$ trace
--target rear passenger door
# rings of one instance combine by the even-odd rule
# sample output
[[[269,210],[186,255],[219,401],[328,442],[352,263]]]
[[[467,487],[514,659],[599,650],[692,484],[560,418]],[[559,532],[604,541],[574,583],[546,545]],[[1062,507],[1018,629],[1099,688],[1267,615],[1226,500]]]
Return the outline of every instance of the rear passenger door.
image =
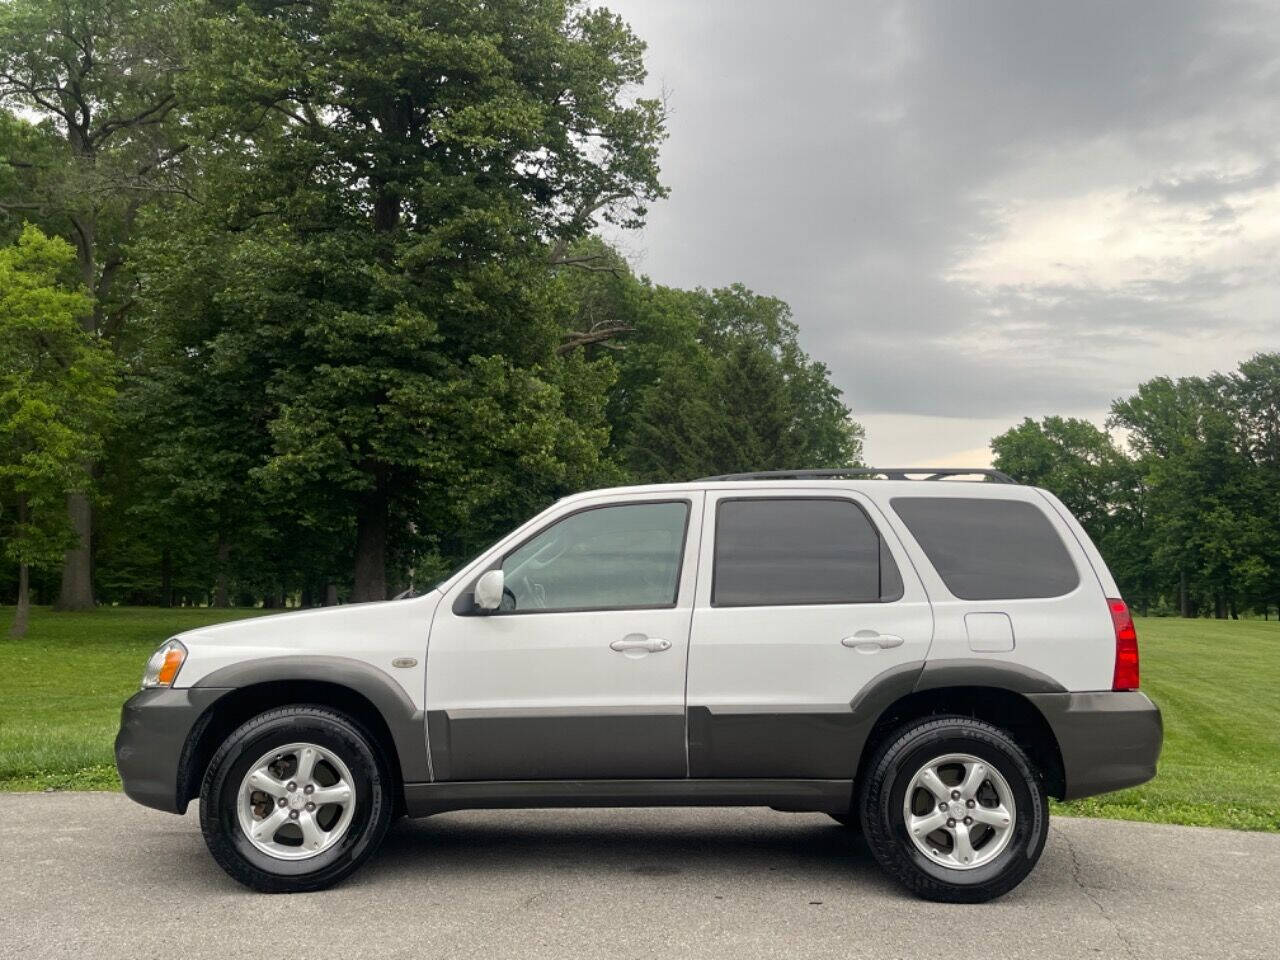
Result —
[[[851,702],[873,678],[924,661],[932,635],[932,613],[923,588],[895,537],[883,535],[884,519],[872,502],[854,492],[770,487],[767,492],[711,491],[706,496],[703,535],[689,657],[687,697],[690,777],[849,778],[859,746]]]

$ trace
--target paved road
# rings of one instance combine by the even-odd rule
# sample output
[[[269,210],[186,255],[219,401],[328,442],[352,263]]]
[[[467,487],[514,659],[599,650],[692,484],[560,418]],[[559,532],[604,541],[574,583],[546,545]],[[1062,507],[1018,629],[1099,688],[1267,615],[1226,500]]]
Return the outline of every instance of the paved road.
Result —
[[[1026,883],[996,904],[970,907],[923,903],[907,897],[883,878],[862,843],[824,817],[745,809],[473,812],[397,824],[381,854],[341,888],[306,896],[262,896],[247,892],[225,877],[206,854],[193,812],[182,818],[149,811],[113,794],[0,795],[0,956],[20,958],[261,958],[265,960],[353,960],[357,958],[663,958],[990,958],[1275,958],[1280,955],[1280,836],[1087,820],[1055,819],[1045,857]]]

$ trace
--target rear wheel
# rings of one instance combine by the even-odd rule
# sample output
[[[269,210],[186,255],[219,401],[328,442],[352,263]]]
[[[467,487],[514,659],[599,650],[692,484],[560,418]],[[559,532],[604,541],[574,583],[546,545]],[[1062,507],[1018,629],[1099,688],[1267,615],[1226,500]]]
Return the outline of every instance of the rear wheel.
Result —
[[[319,706],[293,706],[261,714],[234,731],[212,758],[202,785],[200,814],[203,835],[214,859],[237,881],[262,892],[297,892],[321,889],[339,881],[359,867],[379,846],[393,815],[389,770],[376,744],[350,717]]]
[[[926,899],[948,902],[982,902],[999,897],[1020,883],[1036,864],[1043,849],[1048,829],[1048,800],[1042,783],[1026,754],[1006,732],[990,724],[964,717],[938,717],[912,722],[886,739],[872,759],[862,786],[862,818],[869,847],[880,864],[899,882]]]

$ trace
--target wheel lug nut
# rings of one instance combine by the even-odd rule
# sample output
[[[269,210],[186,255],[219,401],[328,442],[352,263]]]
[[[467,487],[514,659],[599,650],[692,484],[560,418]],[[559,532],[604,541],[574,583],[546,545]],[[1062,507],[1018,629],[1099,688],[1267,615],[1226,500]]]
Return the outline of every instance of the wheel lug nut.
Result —
[[[315,788],[313,784],[307,784],[304,789],[304,793],[309,794],[313,793]]]
[[[975,800],[971,799],[965,802],[968,808],[975,808]]]
[[[973,822],[973,818],[967,815],[964,819],[964,823],[967,825],[971,825]]]
[[[287,800],[284,798],[280,798],[278,801],[278,806],[284,808],[287,804]]]
[[[953,818],[948,818],[946,824],[949,827],[954,827],[956,822]]]
[[[939,809],[944,812],[948,810],[948,804],[944,802],[939,804]]]
[[[952,790],[951,795],[952,799],[960,799],[960,790]]]
[[[299,815],[297,811],[290,811],[289,816],[290,820],[297,820]]]
[[[287,784],[287,790],[291,792],[297,790],[297,784],[293,781],[289,781]]]
[[[309,811],[315,811],[315,804],[312,802],[308,802],[306,805],[306,809]]]

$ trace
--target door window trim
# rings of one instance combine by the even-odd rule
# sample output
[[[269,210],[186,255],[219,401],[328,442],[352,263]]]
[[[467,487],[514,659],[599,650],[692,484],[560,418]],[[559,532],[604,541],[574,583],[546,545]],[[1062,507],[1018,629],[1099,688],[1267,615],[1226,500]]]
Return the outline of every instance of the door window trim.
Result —
[[[556,517],[504,551],[475,576],[464,591],[459,594],[453,605],[453,614],[461,616],[510,617],[514,616],[571,613],[659,610],[675,609],[679,604],[694,501],[688,497],[669,497],[671,498],[626,500],[589,504]],[[676,569],[676,581],[674,598],[671,603],[612,606],[589,606],[548,609],[502,610],[479,611],[474,607],[474,587],[480,576],[494,569],[499,569],[508,557],[556,525],[578,515],[597,510],[628,506],[660,505],[665,504],[682,504],[686,509]]]
[[[886,536],[862,503],[852,497],[826,494],[807,495],[796,492],[785,492],[774,495],[734,496],[719,497],[714,504],[716,513],[710,555],[712,569],[709,602],[709,607],[728,609],[816,606],[860,606],[872,604],[890,604],[902,601],[906,594],[906,581],[902,574],[902,569],[886,540]],[[716,585],[719,572],[717,558],[720,537],[721,507],[724,503],[743,502],[773,502],[799,500],[823,501],[845,503],[860,511],[877,538],[881,568],[878,577],[883,587],[883,557],[887,554],[897,568],[901,588],[895,597],[880,597],[874,600],[794,601],[771,603],[717,602],[716,597]]]

